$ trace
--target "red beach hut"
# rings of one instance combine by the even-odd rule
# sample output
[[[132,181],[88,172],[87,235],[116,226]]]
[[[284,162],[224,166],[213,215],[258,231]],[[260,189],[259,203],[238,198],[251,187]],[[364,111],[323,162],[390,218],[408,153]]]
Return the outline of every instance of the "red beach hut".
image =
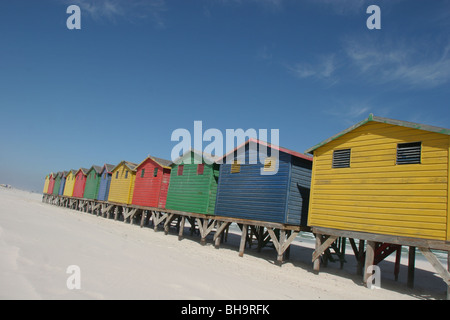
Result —
[[[48,191],[47,192],[48,194],[52,194],[53,192],[54,187],[55,183],[56,174],[52,173],[51,172],[49,179]]]
[[[75,178],[75,182],[74,186],[73,197],[78,198],[83,198],[84,191],[86,183],[87,172],[90,170],[85,168],[80,168],[76,173]]]
[[[171,161],[159,158],[149,156],[136,167],[136,175],[133,195],[132,204],[141,206],[165,208],[167,194],[170,178],[171,166],[170,168]]]

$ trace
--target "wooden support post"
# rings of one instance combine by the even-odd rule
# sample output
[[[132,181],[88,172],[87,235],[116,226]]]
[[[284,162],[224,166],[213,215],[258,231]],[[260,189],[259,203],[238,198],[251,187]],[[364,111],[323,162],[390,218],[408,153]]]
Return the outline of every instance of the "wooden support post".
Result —
[[[262,226],[258,227],[258,243],[257,252],[261,252],[264,242],[264,228],[265,227]]]
[[[231,223],[229,222],[219,222],[220,225],[218,227],[213,237],[213,239],[215,243],[215,248],[218,249],[219,247],[225,231],[225,229],[226,231]]]
[[[182,215],[179,227],[178,239],[180,242],[183,238],[183,234],[185,223],[186,218],[187,217],[183,216]]]
[[[140,228],[144,228],[143,227],[145,221],[146,213],[147,212],[146,210],[142,210],[141,213],[141,217]]]
[[[284,243],[286,239],[286,231],[284,230],[280,230],[279,248],[278,250],[277,261],[276,263],[279,265],[281,265],[283,261],[284,252],[282,252],[282,248]]]
[[[126,208],[126,207],[122,209],[123,221],[125,224],[126,222],[127,218],[129,215],[129,208]]]
[[[221,237],[220,233],[218,233],[224,223],[225,222],[218,221],[217,224],[217,228],[215,233],[213,237],[214,243],[215,248],[218,249],[220,247]]]
[[[156,232],[157,231],[157,227],[159,222],[158,223],[159,217],[159,212],[153,211],[152,212],[152,219],[154,227],[154,231]]]
[[[395,265],[394,271],[395,281],[398,281],[398,277],[400,269],[401,251],[401,247],[400,245],[396,252],[396,256]]]
[[[244,224],[243,226],[242,224],[242,233],[240,242],[239,255],[241,257],[243,257],[244,253],[245,245],[246,244],[247,232],[248,226]]]
[[[315,252],[318,252],[322,242],[321,239],[322,235],[320,234],[315,234]],[[320,267],[320,256],[313,260],[313,270],[315,273],[319,273]]]
[[[409,247],[408,258],[408,269],[407,282],[407,286],[410,288],[414,288],[414,281],[415,265],[415,261],[416,247],[412,246]]]
[[[220,224],[215,233],[213,239],[215,242],[215,248],[218,249],[220,245],[221,242],[222,244],[225,234],[225,233],[228,229],[230,224],[232,223],[228,222],[220,222]]]
[[[164,226],[164,231],[166,235],[169,233],[170,223],[171,225],[172,221],[176,218],[176,215],[173,213],[171,213],[166,219]]]
[[[371,274],[367,272],[368,267],[373,265],[374,261],[374,257],[376,242],[372,241],[367,241],[366,251],[366,255],[364,269],[364,274],[363,281],[365,285],[367,285],[367,281]]]
[[[119,209],[118,206],[116,206],[114,212],[114,221],[117,221],[119,213]]]
[[[323,252],[328,249],[331,244],[337,239],[337,236],[329,236],[321,245],[317,240],[318,237],[320,242],[321,235],[320,234],[316,234],[316,247],[319,243],[320,245],[313,253],[312,261],[314,262],[314,261],[318,259]]]
[[[430,249],[423,247],[419,247],[419,248],[421,252],[427,259],[447,285],[447,299],[450,300],[450,277],[449,262],[447,259],[447,268],[443,267],[442,265],[436,257],[430,250]]]

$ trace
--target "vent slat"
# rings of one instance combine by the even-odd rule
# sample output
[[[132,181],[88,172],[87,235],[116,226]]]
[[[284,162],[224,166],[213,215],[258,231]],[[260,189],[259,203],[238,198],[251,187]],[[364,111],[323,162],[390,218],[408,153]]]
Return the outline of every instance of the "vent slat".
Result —
[[[350,167],[350,154],[351,150],[349,149],[346,149],[342,150],[336,150],[333,152],[332,167],[335,168],[341,168]]]
[[[397,147],[397,164],[420,164],[421,162],[421,142],[416,142],[412,143],[406,143],[398,144]]]

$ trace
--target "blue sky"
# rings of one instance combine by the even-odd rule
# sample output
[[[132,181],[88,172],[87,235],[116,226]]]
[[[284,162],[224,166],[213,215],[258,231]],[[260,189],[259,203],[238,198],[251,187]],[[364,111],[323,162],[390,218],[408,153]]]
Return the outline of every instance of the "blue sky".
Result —
[[[450,128],[450,1],[268,0],[158,0],[136,1],[114,0],[53,0],[31,1],[0,1],[0,182],[40,192],[47,173],[106,163],[116,164],[123,160],[140,163],[148,154],[168,159],[176,142],[170,141],[174,129],[185,128],[192,132],[195,120],[203,121],[203,129],[216,128],[225,133],[225,129],[280,129],[280,146],[301,152],[372,114],[380,116]],[[71,3],[81,7],[81,30],[68,30],[66,9]],[[366,8],[374,3],[381,8],[381,30],[368,30]]]

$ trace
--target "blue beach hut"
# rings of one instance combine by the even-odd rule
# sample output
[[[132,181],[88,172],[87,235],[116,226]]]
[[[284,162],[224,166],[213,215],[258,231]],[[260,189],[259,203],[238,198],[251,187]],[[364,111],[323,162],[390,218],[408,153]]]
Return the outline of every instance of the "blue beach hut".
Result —
[[[58,191],[58,195],[62,196],[64,194],[64,190],[66,181],[67,174],[71,171],[63,171],[61,174],[61,179],[60,186]]]
[[[108,199],[111,180],[112,172],[115,166],[110,164],[105,164],[102,169],[101,171],[101,175],[97,200],[102,201],[107,201]]]
[[[284,224],[306,226],[307,222],[312,165],[312,157],[290,150],[266,143],[260,140],[250,139],[223,157],[219,177],[215,209],[215,215],[253,220],[279,223]],[[260,150],[264,153],[264,159],[259,159]],[[278,151],[278,158],[275,151]]]

